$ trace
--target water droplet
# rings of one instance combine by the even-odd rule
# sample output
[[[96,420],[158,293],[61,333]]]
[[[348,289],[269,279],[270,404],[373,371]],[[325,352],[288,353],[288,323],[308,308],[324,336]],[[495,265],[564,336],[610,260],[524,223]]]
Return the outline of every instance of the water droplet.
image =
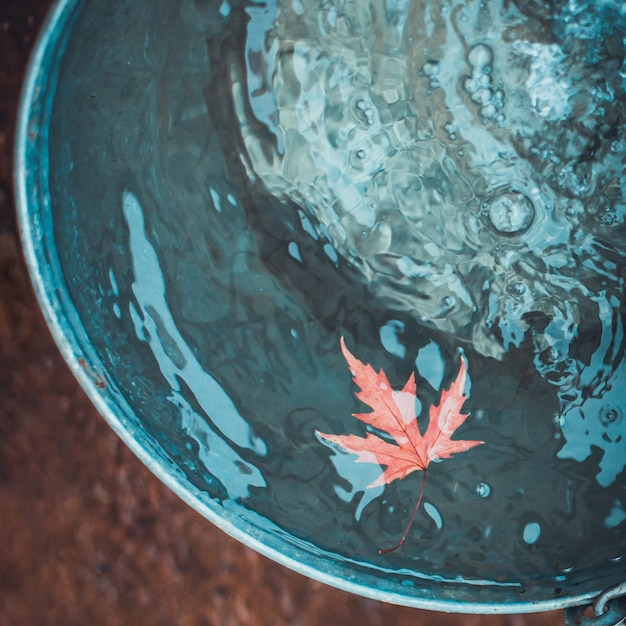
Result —
[[[536,522],[531,522],[526,524],[523,531],[523,539],[527,544],[532,545],[536,543],[539,538],[541,533],[541,529],[540,525]]]
[[[482,482],[481,481],[476,488],[476,492],[479,497],[484,498],[488,497],[491,493],[491,487],[486,483]]]
[[[495,197],[489,204],[488,213],[490,221],[495,230],[502,234],[510,235],[519,234],[527,230],[533,222],[535,214],[535,210],[532,201],[521,192],[516,192],[506,191]]]

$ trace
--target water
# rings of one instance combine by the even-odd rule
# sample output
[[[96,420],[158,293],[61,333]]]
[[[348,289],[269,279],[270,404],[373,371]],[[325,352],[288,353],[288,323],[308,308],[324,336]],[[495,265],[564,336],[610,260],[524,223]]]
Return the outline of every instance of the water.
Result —
[[[563,1],[549,9],[512,2],[316,2],[218,3],[182,0],[157,3],[147,16],[137,3],[114,2],[85,8],[67,52],[51,127],[52,193],[59,253],[73,300],[110,375],[151,434],[196,485],[228,511],[293,546],[390,579],[453,581],[461,597],[481,584],[544,597],[556,580],[561,588],[591,579],[626,549],[625,490],[623,281],[626,197],[622,182],[626,143],[623,119],[625,17],[615,3]],[[398,541],[418,494],[420,475],[368,490],[380,469],[324,447],[314,433],[364,433],[352,413],[362,411],[338,345],[341,335],[359,358],[385,370],[397,389],[416,371],[420,425],[456,373],[458,348],[468,356],[471,393],[465,408],[472,414],[458,435],[487,444],[431,467],[422,508],[402,550],[383,556],[377,551]],[[135,23],[134,35],[120,43],[119,28]]]
[[[316,229],[360,275],[377,300],[495,359],[530,342],[538,374],[558,387],[565,439],[581,439],[581,420],[602,421],[602,410],[616,410],[622,395],[608,398],[604,389],[616,385],[616,356],[623,354],[621,304],[625,247],[622,124],[624,100],[623,37],[626,19],[617,5],[568,2],[556,7],[552,15],[508,3],[383,3],[370,10],[351,2],[333,4],[277,5],[261,53],[265,89],[259,96],[260,75],[248,83],[247,108],[234,102],[250,168],[271,196],[288,199],[304,208]],[[588,445],[565,444],[560,456],[583,460],[595,444],[606,451],[597,482],[608,486],[626,464],[626,439],[590,432]],[[263,123],[264,132],[252,131],[251,117]],[[593,356],[605,366],[588,368]],[[257,26],[253,11],[248,33]]]

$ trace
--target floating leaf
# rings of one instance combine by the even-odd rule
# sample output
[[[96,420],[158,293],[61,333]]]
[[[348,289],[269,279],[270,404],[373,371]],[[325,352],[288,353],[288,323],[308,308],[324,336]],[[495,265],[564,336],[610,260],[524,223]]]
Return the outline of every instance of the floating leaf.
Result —
[[[395,443],[391,443],[372,433],[367,433],[365,438],[354,435],[335,435],[316,432],[323,440],[338,445],[347,451],[356,454],[358,462],[377,463],[385,468],[379,477],[367,487],[373,487],[388,484],[394,480],[401,479],[418,470],[423,472],[422,483],[416,506],[400,541],[394,548],[379,551],[384,554],[398,549],[404,542],[422,499],[426,478],[426,471],[431,461],[446,459],[457,453],[463,452],[485,442],[473,440],[452,440],[452,436],[468,417],[461,410],[466,398],[467,371],[465,358],[461,355],[459,372],[450,387],[442,392],[439,404],[430,408],[428,426],[425,433],[421,435],[415,411],[416,399],[416,381],[413,373],[401,391],[393,390],[383,369],[377,373],[371,365],[362,363],[348,350],[342,337],[341,349],[350,369],[355,383],[360,389],[356,395],[364,403],[371,407],[372,412],[353,414],[356,418],[373,427],[388,434]]]

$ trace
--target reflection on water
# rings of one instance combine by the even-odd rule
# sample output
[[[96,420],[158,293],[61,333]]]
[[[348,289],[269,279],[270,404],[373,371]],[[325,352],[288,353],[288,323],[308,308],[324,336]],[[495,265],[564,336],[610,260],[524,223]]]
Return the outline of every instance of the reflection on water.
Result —
[[[258,469],[240,457],[229,442],[262,454],[267,452],[265,443],[253,434],[247,422],[241,417],[232,401],[216,380],[203,369],[181,336],[171,315],[166,299],[165,285],[157,255],[146,236],[142,210],[135,196],[129,192],[124,192],[123,203],[124,214],[130,235],[129,241],[134,273],[133,291],[137,304],[131,303],[129,309],[139,339],[149,345],[159,365],[160,371],[171,387],[171,395],[168,399],[179,409],[183,427],[200,445],[201,460],[226,488],[233,498],[247,497],[251,486],[264,487],[265,482]],[[216,433],[206,421],[207,416],[220,431]],[[202,409],[204,415],[197,414],[196,404]]]
[[[402,312],[487,356],[499,359],[510,349],[531,349],[536,371],[558,389],[564,445],[558,456],[583,461],[596,446],[604,451],[597,480],[606,487],[626,466],[626,437],[620,437],[619,419],[607,420],[602,416],[626,402],[620,385],[624,347],[621,312],[626,245],[623,164],[626,153],[623,35],[626,31],[626,17],[618,5],[579,0],[542,8],[519,2],[375,2],[366,6],[338,1],[325,3],[277,2],[247,8],[245,68],[232,63],[233,102],[245,149],[240,159],[272,196],[293,202],[304,211],[316,234],[357,270],[378,302]],[[405,348],[394,339],[396,326],[388,325],[380,332],[384,347],[401,358]]]

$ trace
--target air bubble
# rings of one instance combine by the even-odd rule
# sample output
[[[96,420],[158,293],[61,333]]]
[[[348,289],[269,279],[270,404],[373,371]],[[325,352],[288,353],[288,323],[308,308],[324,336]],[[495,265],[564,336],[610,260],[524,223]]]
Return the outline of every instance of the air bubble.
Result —
[[[423,73],[427,76],[432,77],[437,76],[439,72],[439,63],[434,60],[428,60],[424,65],[422,69]]]
[[[477,80],[478,84],[482,87],[487,88],[491,86],[491,82],[490,72],[492,68],[488,67],[483,70],[484,73],[478,76]]]
[[[473,93],[472,92],[471,98],[474,102],[478,104],[485,105],[490,103],[492,99],[492,93],[490,89],[480,88]]]
[[[446,295],[442,300],[442,304],[445,308],[449,309],[453,307],[456,303],[456,302],[455,298],[451,295]]]
[[[368,125],[373,125],[375,118],[375,112],[371,104],[367,102],[364,98],[360,98],[356,100],[354,105],[356,109],[357,118],[362,122]]]
[[[476,492],[479,497],[484,498],[488,497],[491,493],[491,488],[487,483],[481,482],[476,488]]]
[[[471,49],[468,55],[468,60],[471,65],[476,68],[483,68],[491,64],[493,57],[493,53],[490,47],[484,44],[478,44]]]
[[[486,119],[490,119],[494,118],[497,112],[496,106],[493,103],[489,103],[481,108],[481,116]]]
[[[467,78],[464,83],[464,87],[467,92],[471,94],[478,90],[479,86],[477,82],[474,78]]]
[[[603,426],[607,427],[613,424],[620,424],[622,417],[622,413],[618,407],[606,407],[600,412],[599,419]]]
[[[534,220],[535,212],[532,201],[526,196],[520,192],[514,192],[508,191],[500,194],[488,203],[488,216],[491,223],[497,232],[508,235],[514,235],[519,234],[527,230]]]

